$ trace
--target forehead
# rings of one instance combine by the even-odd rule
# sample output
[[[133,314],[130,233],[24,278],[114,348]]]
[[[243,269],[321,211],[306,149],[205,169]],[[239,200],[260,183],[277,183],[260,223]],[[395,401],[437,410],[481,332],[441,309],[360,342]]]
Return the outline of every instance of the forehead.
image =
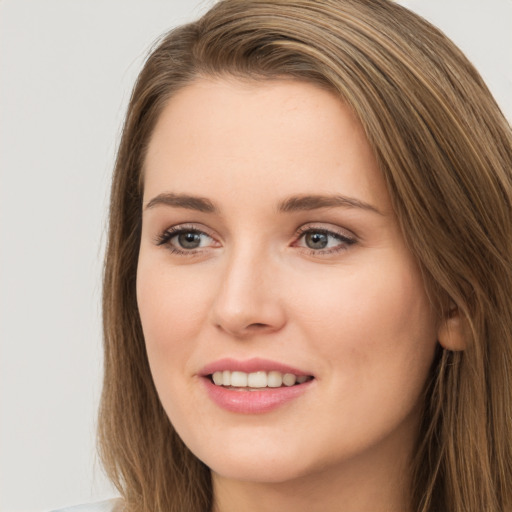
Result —
[[[250,197],[258,190],[265,190],[269,193],[298,194],[306,192],[324,194],[340,193],[379,203],[380,208],[387,209],[387,192],[375,158],[360,123],[350,109],[333,93],[312,84],[292,80],[250,81],[201,79],[179,91],[166,105],[157,123],[149,146],[145,164],[145,198],[152,196],[170,188],[178,193],[191,192],[207,195],[223,185]]]

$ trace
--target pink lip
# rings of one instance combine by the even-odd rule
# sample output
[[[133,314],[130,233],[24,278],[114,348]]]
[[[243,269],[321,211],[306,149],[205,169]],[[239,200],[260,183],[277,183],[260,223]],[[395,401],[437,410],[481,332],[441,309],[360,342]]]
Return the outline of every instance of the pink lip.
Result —
[[[228,411],[243,414],[257,414],[269,412],[299,397],[309,389],[314,384],[315,378],[304,383],[288,387],[272,388],[266,388],[254,391],[244,390],[236,390],[215,385],[211,380],[209,376],[217,371],[229,370],[249,373],[257,371],[278,371],[282,373],[292,373],[298,376],[311,374],[283,364],[268,360],[256,358],[244,361],[238,361],[230,358],[219,360],[204,367],[200,373],[201,379],[210,398],[216,405]]]
[[[306,375],[308,376],[312,374],[296,368],[277,362],[265,359],[257,358],[241,361],[229,358],[225,358],[214,362],[205,366],[199,373],[200,375],[205,376],[210,375],[217,371],[222,371],[226,370],[235,371],[241,371],[247,373],[259,371],[278,371],[282,373],[291,373],[298,376]]]

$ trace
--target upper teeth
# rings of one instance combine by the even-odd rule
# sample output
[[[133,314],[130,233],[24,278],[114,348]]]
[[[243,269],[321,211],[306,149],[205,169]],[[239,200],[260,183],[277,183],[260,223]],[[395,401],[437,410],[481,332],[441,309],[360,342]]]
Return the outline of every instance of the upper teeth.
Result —
[[[212,376],[213,382],[217,385],[221,386],[244,387],[259,388],[270,387],[275,388],[280,387],[284,384],[286,386],[291,386],[303,383],[310,377],[304,375],[297,376],[290,373],[283,373],[276,371],[264,372],[266,371],[259,371],[251,373],[247,373],[239,371],[233,371],[226,370],[214,372]]]

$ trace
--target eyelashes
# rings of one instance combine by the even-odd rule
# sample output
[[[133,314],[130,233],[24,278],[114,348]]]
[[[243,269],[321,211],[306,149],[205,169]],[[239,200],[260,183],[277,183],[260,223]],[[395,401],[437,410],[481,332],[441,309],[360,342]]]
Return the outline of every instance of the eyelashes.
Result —
[[[216,246],[220,247],[220,244],[211,236],[204,231],[200,230],[193,226],[179,225],[167,229],[156,238],[155,242],[157,246],[165,246],[175,254],[190,255],[196,254],[209,247]]]
[[[299,248],[307,254],[319,256],[343,252],[358,241],[356,237],[343,230],[337,231],[330,229],[308,225],[304,225],[297,230],[291,246]],[[178,225],[167,229],[156,237],[155,242],[156,246],[164,246],[174,254],[185,256],[195,256],[204,252],[211,248],[221,247],[220,243],[211,235],[205,231],[193,225]]]
[[[337,253],[346,250],[357,241],[354,236],[324,228],[309,226],[301,226],[297,231],[297,239],[293,246],[305,248],[311,255],[318,254],[324,255],[326,254]]]

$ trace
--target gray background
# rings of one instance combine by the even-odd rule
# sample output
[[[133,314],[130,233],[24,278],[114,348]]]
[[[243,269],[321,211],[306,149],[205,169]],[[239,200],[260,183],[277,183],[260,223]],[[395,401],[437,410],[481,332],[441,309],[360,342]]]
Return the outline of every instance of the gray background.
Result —
[[[96,462],[94,444],[95,416],[101,381],[100,281],[110,174],[122,120],[131,87],[148,48],[158,35],[171,27],[195,18],[211,4],[211,0],[0,0],[0,341],[0,509],[5,512],[36,511],[115,495]],[[403,4],[426,16],[457,42],[481,72],[508,116],[512,120],[512,0],[403,0]]]

